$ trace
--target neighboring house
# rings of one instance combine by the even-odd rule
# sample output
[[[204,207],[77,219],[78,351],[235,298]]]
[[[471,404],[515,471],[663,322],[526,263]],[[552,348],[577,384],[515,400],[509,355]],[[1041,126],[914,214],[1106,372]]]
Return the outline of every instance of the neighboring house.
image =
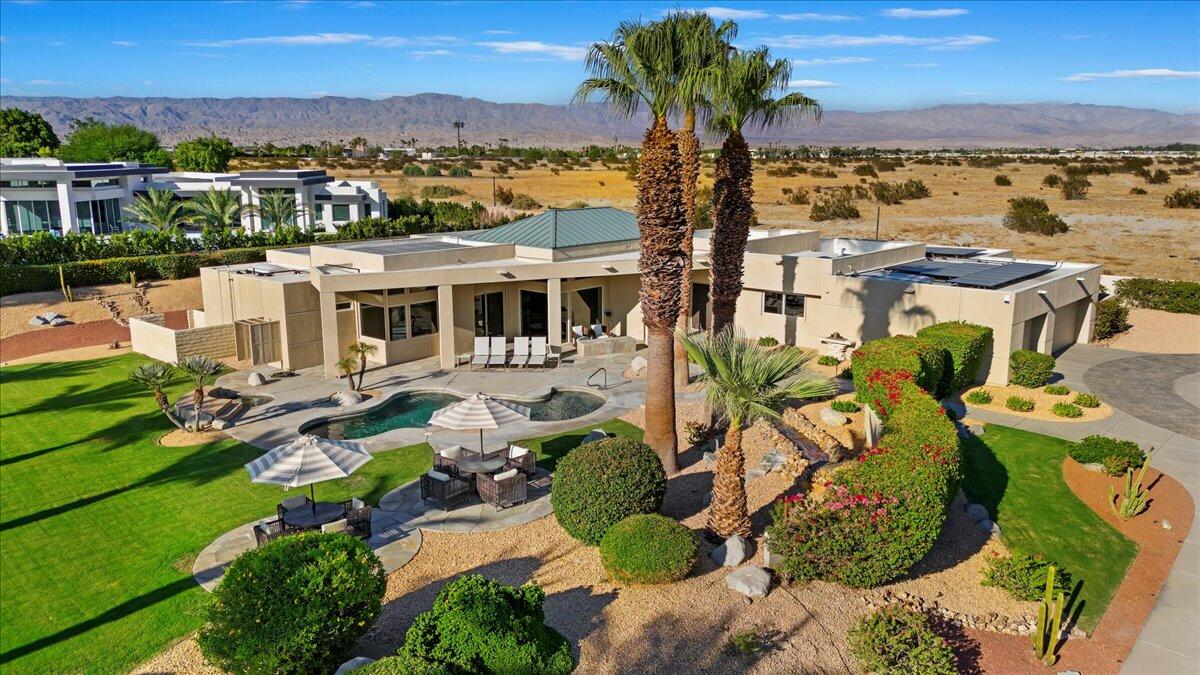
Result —
[[[189,199],[209,189],[234,190],[242,193],[242,204],[257,205],[264,193],[277,190],[294,196],[301,213],[297,225],[333,232],[337,225],[363,218],[387,216],[387,195],[374,181],[338,181],[322,170],[278,170],[235,173],[170,172],[164,167],[144,166],[129,162],[97,164],[67,164],[55,159],[0,159],[0,201],[3,205],[0,229],[4,235],[48,231],[57,233],[86,231],[101,235],[119,232],[138,226],[130,222],[125,207],[150,188],[172,190],[180,199]],[[248,212],[242,220],[247,232],[272,229],[274,224]]]
[[[338,377],[336,364],[351,343],[362,341],[380,347],[368,360],[379,365],[438,356],[441,366],[454,367],[457,355],[471,350],[475,336],[547,336],[551,346],[561,350],[574,325],[604,324],[612,334],[646,338],[639,305],[638,230],[633,213],[604,207],[554,210],[488,230],[455,236],[435,235],[301,247],[267,252],[267,262],[201,269],[204,310],[196,325],[237,324],[240,357],[293,369],[321,366],[327,377]],[[1089,340],[1100,283],[1099,265],[1013,260],[1009,251],[927,246],[923,243],[821,238],[816,230],[753,230],[745,257],[745,290],[740,298],[735,323],[751,338],[771,336],[784,343],[831,352],[890,334],[913,332],[936,321],[965,320],[994,328],[994,350],[985,357],[979,379],[1006,384],[1008,353],[1023,347],[1048,352]],[[695,329],[709,326],[708,230],[696,233],[692,322]]]

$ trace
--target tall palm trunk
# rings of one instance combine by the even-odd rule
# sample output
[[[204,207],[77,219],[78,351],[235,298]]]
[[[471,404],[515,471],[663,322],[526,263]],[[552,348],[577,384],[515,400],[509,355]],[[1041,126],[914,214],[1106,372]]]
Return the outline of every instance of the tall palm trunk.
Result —
[[[367,356],[365,352],[361,352],[360,355],[360,365],[358,375],[358,383],[356,388],[354,385],[353,380],[351,380],[351,386],[357,391],[361,390],[364,382],[365,371],[367,366]]]
[[[681,181],[683,205],[686,226],[683,242],[684,265],[681,279],[678,327],[685,332],[689,329],[692,299],[693,237],[695,225],[695,200],[700,169],[699,160],[699,142],[695,133],[696,113],[694,107],[685,110],[682,128],[678,133],[678,144],[681,163]],[[674,347],[675,388],[680,389],[687,387],[689,383],[689,364],[686,351],[681,343],[676,341]]]
[[[715,164],[714,181],[714,230],[710,240],[711,294],[713,309],[713,332],[718,332],[734,322],[737,301],[742,289],[744,254],[750,226],[754,216],[751,155],[747,144],[738,130],[727,135]]]
[[[713,482],[712,501],[709,511],[708,528],[711,532],[724,539],[736,534],[747,536],[752,535],[744,481],[744,452],[742,448],[742,432],[740,419],[731,419],[726,434],[725,443],[718,452]]]
[[[185,426],[176,414],[171,409],[167,395],[160,389],[154,391],[155,400],[157,404],[170,421],[179,429],[186,431]]]
[[[200,431],[204,427],[201,417],[203,404],[205,396],[203,387],[202,385],[195,388],[193,392],[194,410],[195,423],[196,431]]]
[[[680,279],[684,263],[682,243],[686,221],[683,213],[682,188],[679,180],[680,162],[676,136],[668,129],[665,118],[658,117],[644,136],[639,167],[637,213],[641,244],[639,267],[641,274],[640,300],[644,322],[647,328],[648,360],[646,379],[646,431],[644,440],[657,452],[668,475],[675,473],[677,446],[674,376],[673,329],[679,314]]]

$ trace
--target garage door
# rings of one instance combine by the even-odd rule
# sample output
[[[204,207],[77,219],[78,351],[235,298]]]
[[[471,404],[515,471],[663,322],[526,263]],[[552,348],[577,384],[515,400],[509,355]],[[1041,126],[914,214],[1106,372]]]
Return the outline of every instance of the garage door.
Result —
[[[1080,323],[1082,318],[1086,313],[1084,305],[1088,300],[1081,300],[1059,308],[1055,309],[1055,320],[1052,350],[1055,352],[1075,344],[1080,332]]]

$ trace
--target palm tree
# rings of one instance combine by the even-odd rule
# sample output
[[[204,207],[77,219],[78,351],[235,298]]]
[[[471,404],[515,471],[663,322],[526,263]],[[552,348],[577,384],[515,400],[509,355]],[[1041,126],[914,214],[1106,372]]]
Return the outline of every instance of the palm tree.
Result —
[[[453,121],[453,127],[455,128],[457,137],[457,146],[459,154],[461,154],[462,148],[461,130],[465,127],[465,122],[459,120]]]
[[[737,23],[725,21],[718,25],[707,13],[674,11],[668,14],[663,21],[679,32],[686,47],[678,74],[680,103],[683,109],[682,125],[677,135],[682,167],[681,177],[686,229],[683,244],[685,257],[681,288],[678,328],[687,331],[690,326],[692,295],[692,271],[693,237],[695,226],[697,184],[700,172],[699,140],[695,132],[698,114],[709,110],[708,92],[711,88],[711,81],[731,49],[730,43],[737,35]],[[689,379],[688,357],[682,344],[676,341],[674,349],[676,388],[687,387]]]
[[[676,136],[668,127],[667,118],[679,103],[677,74],[684,50],[678,32],[659,22],[646,26],[636,22],[623,22],[614,32],[611,41],[595,43],[587,50],[586,67],[591,75],[579,85],[574,100],[583,101],[600,94],[608,104],[626,117],[632,117],[643,104],[652,115],[652,124],[645,133],[639,160],[637,214],[641,243],[639,266],[641,274],[640,301],[647,332],[648,360],[646,379],[646,441],[659,455],[667,474],[675,473],[677,445],[674,387],[673,331],[679,312],[680,285],[685,257],[683,243],[686,227],[680,179],[681,165]]]
[[[295,195],[274,190],[260,192],[258,205],[250,208],[259,215],[263,222],[265,230],[266,223],[270,223],[272,227],[295,226],[308,211],[298,206]]]
[[[774,99],[775,92],[787,88],[791,75],[791,65],[787,59],[772,60],[766,47],[755,50],[731,52],[713,82],[711,95],[713,112],[708,125],[712,131],[726,136],[714,168],[714,228],[710,242],[711,293],[713,306],[713,331],[718,332],[733,322],[738,297],[742,291],[743,259],[750,225],[754,217],[751,155],[741,131],[748,125],[769,128],[799,116],[820,120],[821,108],[817,101],[796,91]]]
[[[349,386],[352,390],[358,390],[355,385],[353,376],[355,371],[359,366],[358,361],[351,357],[346,357],[337,361],[335,365],[346,379]]]
[[[136,221],[154,227],[157,231],[168,232],[173,231],[186,222],[185,203],[177,199],[172,191],[163,189],[149,188],[146,194],[138,194],[133,204],[125,207],[125,211]]]
[[[138,365],[128,376],[130,380],[152,392],[159,407],[171,422],[180,430],[186,430],[181,420],[172,409],[164,390],[170,383],[174,375],[174,368],[169,364],[157,361],[148,361]]]
[[[211,227],[227,230],[241,226],[242,215],[249,210],[241,203],[241,194],[232,190],[211,189],[199,194],[187,203],[187,208],[191,213],[190,220],[204,227]]]
[[[195,419],[195,430],[199,431],[203,425],[201,417],[203,404],[205,396],[204,388],[209,382],[210,378],[214,377],[221,371],[221,363],[209,357],[201,355],[193,355],[180,360],[176,365],[191,377],[193,382],[193,407]]]
[[[347,349],[350,354],[358,357],[359,361],[358,382],[356,390],[361,390],[364,383],[364,378],[367,362],[367,356],[375,354],[378,350],[378,346],[360,341],[349,345]]]
[[[691,360],[701,367],[708,405],[728,423],[724,445],[718,450],[707,528],[722,539],[736,534],[751,535],[744,481],[745,460],[741,442],[742,429],[761,419],[779,418],[781,409],[791,400],[829,396],[837,392],[832,380],[802,372],[812,353],[794,348],[766,349],[746,339],[731,325],[708,337],[690,337],[683,331],[678,331],[677,338],[684,345]]]

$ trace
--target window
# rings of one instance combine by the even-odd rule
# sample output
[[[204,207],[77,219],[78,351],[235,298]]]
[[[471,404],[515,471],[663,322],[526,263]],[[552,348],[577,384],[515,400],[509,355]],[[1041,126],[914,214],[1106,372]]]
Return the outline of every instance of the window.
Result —
[[[86,189],[95,188],[114,187],[119,186],[119,179],[115,178],[102,178],[104,179],[85,180],[72,180],[72,186],[76,188],[84,188]]]
[[[10,233],[29,233],[43,231],[50,231],[61,232],[62,226],[58,201],[43,200],[19,201],[5,201],[5,209]]]
[[[348,301],[344,302],[339,302],[335,303],[335,311],[348,311],[352,309],[352,303]]]
[[[332,218],[334,222],[348,222],[350,219],[350,207],[346,204],[331,204],[332,214]]]
[[[772,292],[763,292],[763,312],[769,314],[804,317],[805,299],[803,295]]]
[[[430,302],[418,303],[410,306],[411,316],[411,335],[414,337],[436,333],[438,329],[437,322],[437,303],[432,301]]]
[[[389,316],[390,338],[393,341],[406,339],[408,336],[407,332],[406,311],[406,306],[397,306],[389,308]]]
[[[372,209],[370,203],[364,203],[363,208],[364,218],[372,218]]]
[[[385,330],[385,311],[383,307],[360,303],[360,332],[362,336],[386,341],[387,337]]]
[[[121,201],[119,197],[111,199],[95,200],[88,202],[90,210],[90,226],[93,234],[107,234],[122,232],[121,222],[122,218]],[[77,205],[77,214],[80,211]]]
[[[52,180],[4,180],[0,182],[0,187],[5,188],[56,188],[56,182]]]

